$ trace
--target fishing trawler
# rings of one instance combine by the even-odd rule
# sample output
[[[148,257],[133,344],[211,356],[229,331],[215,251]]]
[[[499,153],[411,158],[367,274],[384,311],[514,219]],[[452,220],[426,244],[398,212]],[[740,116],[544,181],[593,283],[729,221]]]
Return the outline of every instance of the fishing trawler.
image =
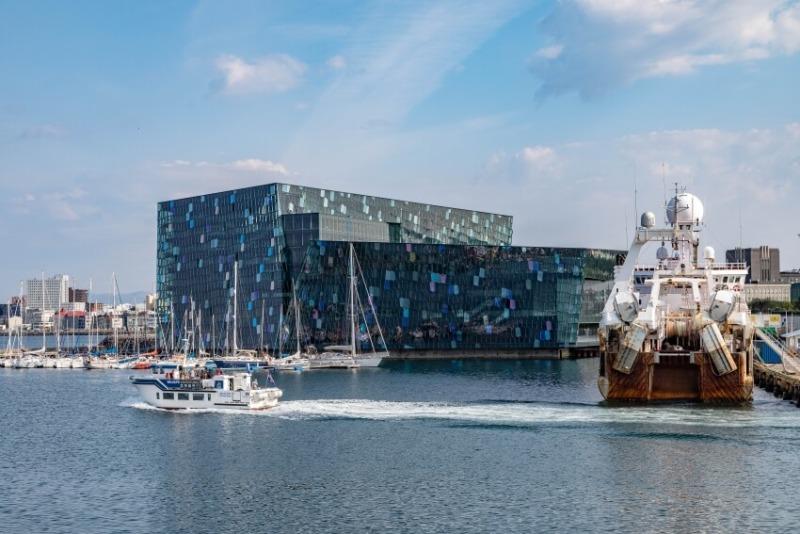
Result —
[[[261,410],[275,407],[282,396],[282,390],[276,387],[261,387],[250,373],[238,373],[224,374],[220,371],[213,375],[207,370],[203,368],[184,369],[180,366],[171,370],[154,368],[153,374],[147,377],[131,377],[132,382],[146,403],[157,408],[175,410],[191,410],[216,408],[246,410]]]
[[[752,400],[753,378],[753,342],[754,328],[743,290],[748,270],[744,263],[717,264],[713,247],[705,247],[702,261],[698,258],[704,211],[703,203],[694,195],[679,191],[676,184],[675,195],[666,205],[667,227],[657,228],[655,215],[651,212],[644,213],[624,265],[617,268],[613,289],[605,305],[599,329],[601,359],[598,386],[603,397],[610,401],[695,401],[713,403],[744,403]],[[639,264],[639,257],[646,245],[659,242],[655,264]]]

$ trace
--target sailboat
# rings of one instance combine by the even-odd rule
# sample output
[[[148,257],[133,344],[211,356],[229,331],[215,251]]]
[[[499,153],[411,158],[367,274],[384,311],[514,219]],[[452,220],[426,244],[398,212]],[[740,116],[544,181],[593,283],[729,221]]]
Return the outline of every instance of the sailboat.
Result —
[[[7,339],[7,345],[0,361],[0,366],[7,368],[13,368],[23,355],[24,351],[22,346],[21,331],[21,323],[18,327],[10,330]],[[9,300],[8,306],[9,324],[11,324],[11,319],[12,301]],[[23,293],[22,284],[20,286],[19,302],[22,302]]]
[[[219,369],[233,370],[254,370],[268,366],[268,361],[264,358],[258,357],[257,351],[243,349],[239,348],[238,343],[238,267],[239,269],[238,258],[234,263],[233,309],[232,312],[233,329],[232,336],[232,343],[228,355],[213,360],[215,364]],[[226,346],[228,333],[226,331]]]
[[[294,284],[293,282],[292,287],[293,298],[292,301],[292,306],[294,317],[295,327],[296,349],[294,353],[288,356],[275,359],[272,363],[273,367],[277,370],[283,370],[302,371],[310,368],[311,364],[308,356],[301,351],[301,339],[303,330],[298,301]],[[283,346],[279,343],[278,354]],[[283,332],[279,332],[279,337],[282,333]]]
[[[353,243],[349,243],[349,291],[348,314],[350,325],[349,344],[328,346],[323,353],[310,357],[311,369],[378,367],[383,359],[389,357],[384,336],[378,320],[378,316],[369,294],[364,277],[356,256]],[[377,350],[367,323],[365,311],[358,297],[359,293],[359,280],[367,292],[367,301],[378,331],[383,350]],[[358,346],[360,341],[368,341],[371,352],[360,352]],[[361,322],[365,325],[365,332],[359,336]]]

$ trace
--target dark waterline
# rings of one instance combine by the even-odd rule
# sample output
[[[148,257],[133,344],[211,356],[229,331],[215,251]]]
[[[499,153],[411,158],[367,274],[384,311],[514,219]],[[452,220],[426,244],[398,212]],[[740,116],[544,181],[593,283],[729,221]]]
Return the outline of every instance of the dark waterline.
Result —
[[[30,370],[0,369],[0,412],[4,428],[0,444],[0,532],[375,532],[688,531],[789,531],[795,529],[800,409],[758,391],[752,408],[706,408],[695,405],[623,408],[602,406],[595,384],[596,360],[578,361],[394,363],[386,369],[276,375],[286,395],[278,409],[254,414],[165,412],[141,406],[128,379],[130,371]]]

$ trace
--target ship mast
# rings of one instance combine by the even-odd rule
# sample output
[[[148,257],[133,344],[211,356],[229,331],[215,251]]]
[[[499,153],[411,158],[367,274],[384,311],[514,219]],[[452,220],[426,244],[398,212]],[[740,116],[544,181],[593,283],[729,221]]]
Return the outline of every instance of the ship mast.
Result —
[[[350,295],[350,309],[351,331],[351,352],[354,358],[356,355],[356,321],[355,298],[355,288],[356,290],[355,282],[354,255],[354,247],[351,241],[349,252],[349,273]]]
[[[238,311],[238,257],[234,264],[234,288],[233,295],[234,299],[233,310],[233,354],[235,355],[238,351],[237,327]]]
[[[301,342],[300,338],[302,325],[300,318],[300,313],[294,282],[292,284],[293,299],[293,303],[295,315],[296,341],[296,353],[300,355],[301,349]]]

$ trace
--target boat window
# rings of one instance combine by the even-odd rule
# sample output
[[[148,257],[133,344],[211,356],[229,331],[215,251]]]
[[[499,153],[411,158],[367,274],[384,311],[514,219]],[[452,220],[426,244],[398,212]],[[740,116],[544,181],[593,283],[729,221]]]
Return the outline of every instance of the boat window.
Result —
[[[166,400],[174,400],[174,393],[170,392],[165,392],[163,395],[163,399]]]
[[[192,400],[197,401],[203,401],[204,399],[204,394],[199,394],[195,393],[192,397]]]
[[[214,388],[217,389],[223,389],[224,385],[222,380],[216,380],[214,384]]]
[[[156,392],[156,399],[160,399],[160,395],[159,392]]]
[[[211,401],[211,394],[208,394],[208,401]]]
[[[178,400],[184,400],[188,401],[189,399],[189,394],[187,393],[178,393]]]
[[[727,284],[729,281],[729,279],[726,275],[723,279],[723,283]]]

